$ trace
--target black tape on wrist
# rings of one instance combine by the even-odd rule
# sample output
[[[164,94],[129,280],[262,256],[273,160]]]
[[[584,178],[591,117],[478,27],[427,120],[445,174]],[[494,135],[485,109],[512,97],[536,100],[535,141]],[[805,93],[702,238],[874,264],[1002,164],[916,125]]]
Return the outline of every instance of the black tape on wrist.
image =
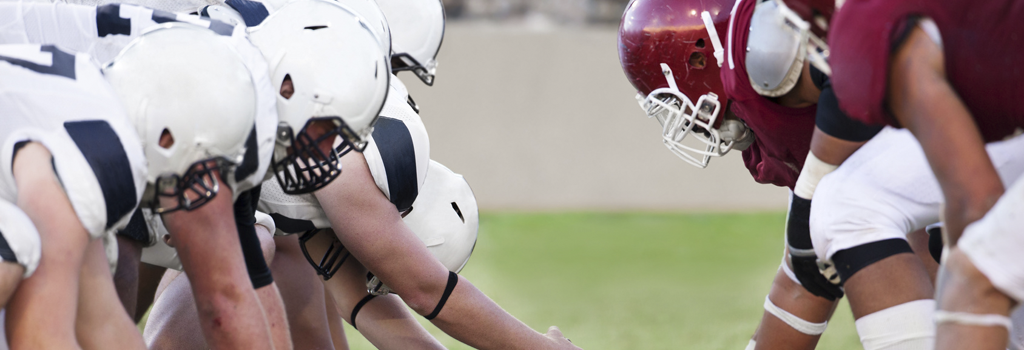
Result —
[[[458,275],[450,270],[449,272],[448,281],[444,292],[440,300],[435,308],[432,313],[424,317],[428,320],[433,320],[439,313],[446,303],[450,295],[454,289],[458,281]]]
[[[361,308],[367,303],[371,300],[377,296],[369,293],[357,303],[353,310],[351,314],[350,321],[353,328],[358,329],[356,326],[356,317]]]

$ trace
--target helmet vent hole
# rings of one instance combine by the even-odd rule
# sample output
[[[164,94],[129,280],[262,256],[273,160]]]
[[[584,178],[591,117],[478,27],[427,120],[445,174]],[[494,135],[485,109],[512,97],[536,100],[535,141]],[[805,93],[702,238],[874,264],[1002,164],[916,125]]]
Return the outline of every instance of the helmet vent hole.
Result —
[[[286,99],[290,99],[294,93],[294,88],[292,80],[287,73],[282,82],[279,94]]]
[[[689,58],[689,65],[694,68],[699,69],[703,69],[706,65],[706,58],[704,54],[700,52],[693,52]]]
[[[705,43],[703,38],[699,39],[698,39],[695,45],[698,48],[703,48],[705,47]]]
[[[314,26],[310,26],[304,27],[304,29],[309,30],[315,30],[327,28],[327,26],[325,25],[316,25]]]
[[[161,133],[158,145],[162,148],[167,149],[174,145],[175,140],[173,136],[168,129],[165,128]]]
[[[457,203],[455,202],[451,202],[452,207],[459,217],[462,222],[465,223],[465,219]]]

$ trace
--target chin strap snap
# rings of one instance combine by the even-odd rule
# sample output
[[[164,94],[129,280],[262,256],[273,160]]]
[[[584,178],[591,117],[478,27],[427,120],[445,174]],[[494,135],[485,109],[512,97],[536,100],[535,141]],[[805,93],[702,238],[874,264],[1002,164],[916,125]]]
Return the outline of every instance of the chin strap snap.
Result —
[[[437,317],[437,316],[446,303],[450,295],[454,289],[458,281],[458,276],[456,273],[449,271],[448,281],[443,294],[441,298],[432,313],[424,317],[428,320],[431,320]]]

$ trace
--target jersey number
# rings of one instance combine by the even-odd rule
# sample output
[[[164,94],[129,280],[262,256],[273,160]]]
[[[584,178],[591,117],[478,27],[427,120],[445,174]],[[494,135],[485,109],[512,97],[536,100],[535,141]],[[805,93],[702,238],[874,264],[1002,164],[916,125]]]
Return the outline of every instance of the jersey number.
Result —
[[[51,45],[43,45],[39,48],[41,52],[50,52],[52,58],[49,66],[39,64],[22,59],[0,55],[0,61],[5,61],[13,65],[20,66],[38,73],[61,76],[74,80],[76,79],[75,68],[75,55],[64,52]]]

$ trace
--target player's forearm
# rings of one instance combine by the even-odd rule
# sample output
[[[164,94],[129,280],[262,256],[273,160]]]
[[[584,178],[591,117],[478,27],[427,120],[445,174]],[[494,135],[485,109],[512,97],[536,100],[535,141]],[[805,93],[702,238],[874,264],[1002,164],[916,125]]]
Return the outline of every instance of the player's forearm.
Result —
[[[441,312],[432,320],[433,324],[455,338],[475,348],[484,349],[540,349],[553,348],[554,342],[540,333],[530,328],[504,310],[480,291],[466,279],[460,276],[459,281]],[[426,314],[421,310],[416,310],[421,314]],[[432,312],[432,307],[428,312]]]
[[[211,348],[250,349],[272,349],[268,326],[255,291],[251,286],[244,263],[236,227],[233,218],[230,191],[223,191],[202,207],[191,211],[176,211],[164,215],[163,219],[171,235],[185,271],[189,278],[206,339]]]
[[[966,225],[981,218],[994,204],[1004,190],[1002,183],[984,148],[984,142],[970,113],[946,78],[943,51],[921,28],[915,28],[896,52],[890,62],[890,77],[888,89],[888,107],[899,122],[917,137],[945,196],[944,231],[947,245],[954,245]]]

